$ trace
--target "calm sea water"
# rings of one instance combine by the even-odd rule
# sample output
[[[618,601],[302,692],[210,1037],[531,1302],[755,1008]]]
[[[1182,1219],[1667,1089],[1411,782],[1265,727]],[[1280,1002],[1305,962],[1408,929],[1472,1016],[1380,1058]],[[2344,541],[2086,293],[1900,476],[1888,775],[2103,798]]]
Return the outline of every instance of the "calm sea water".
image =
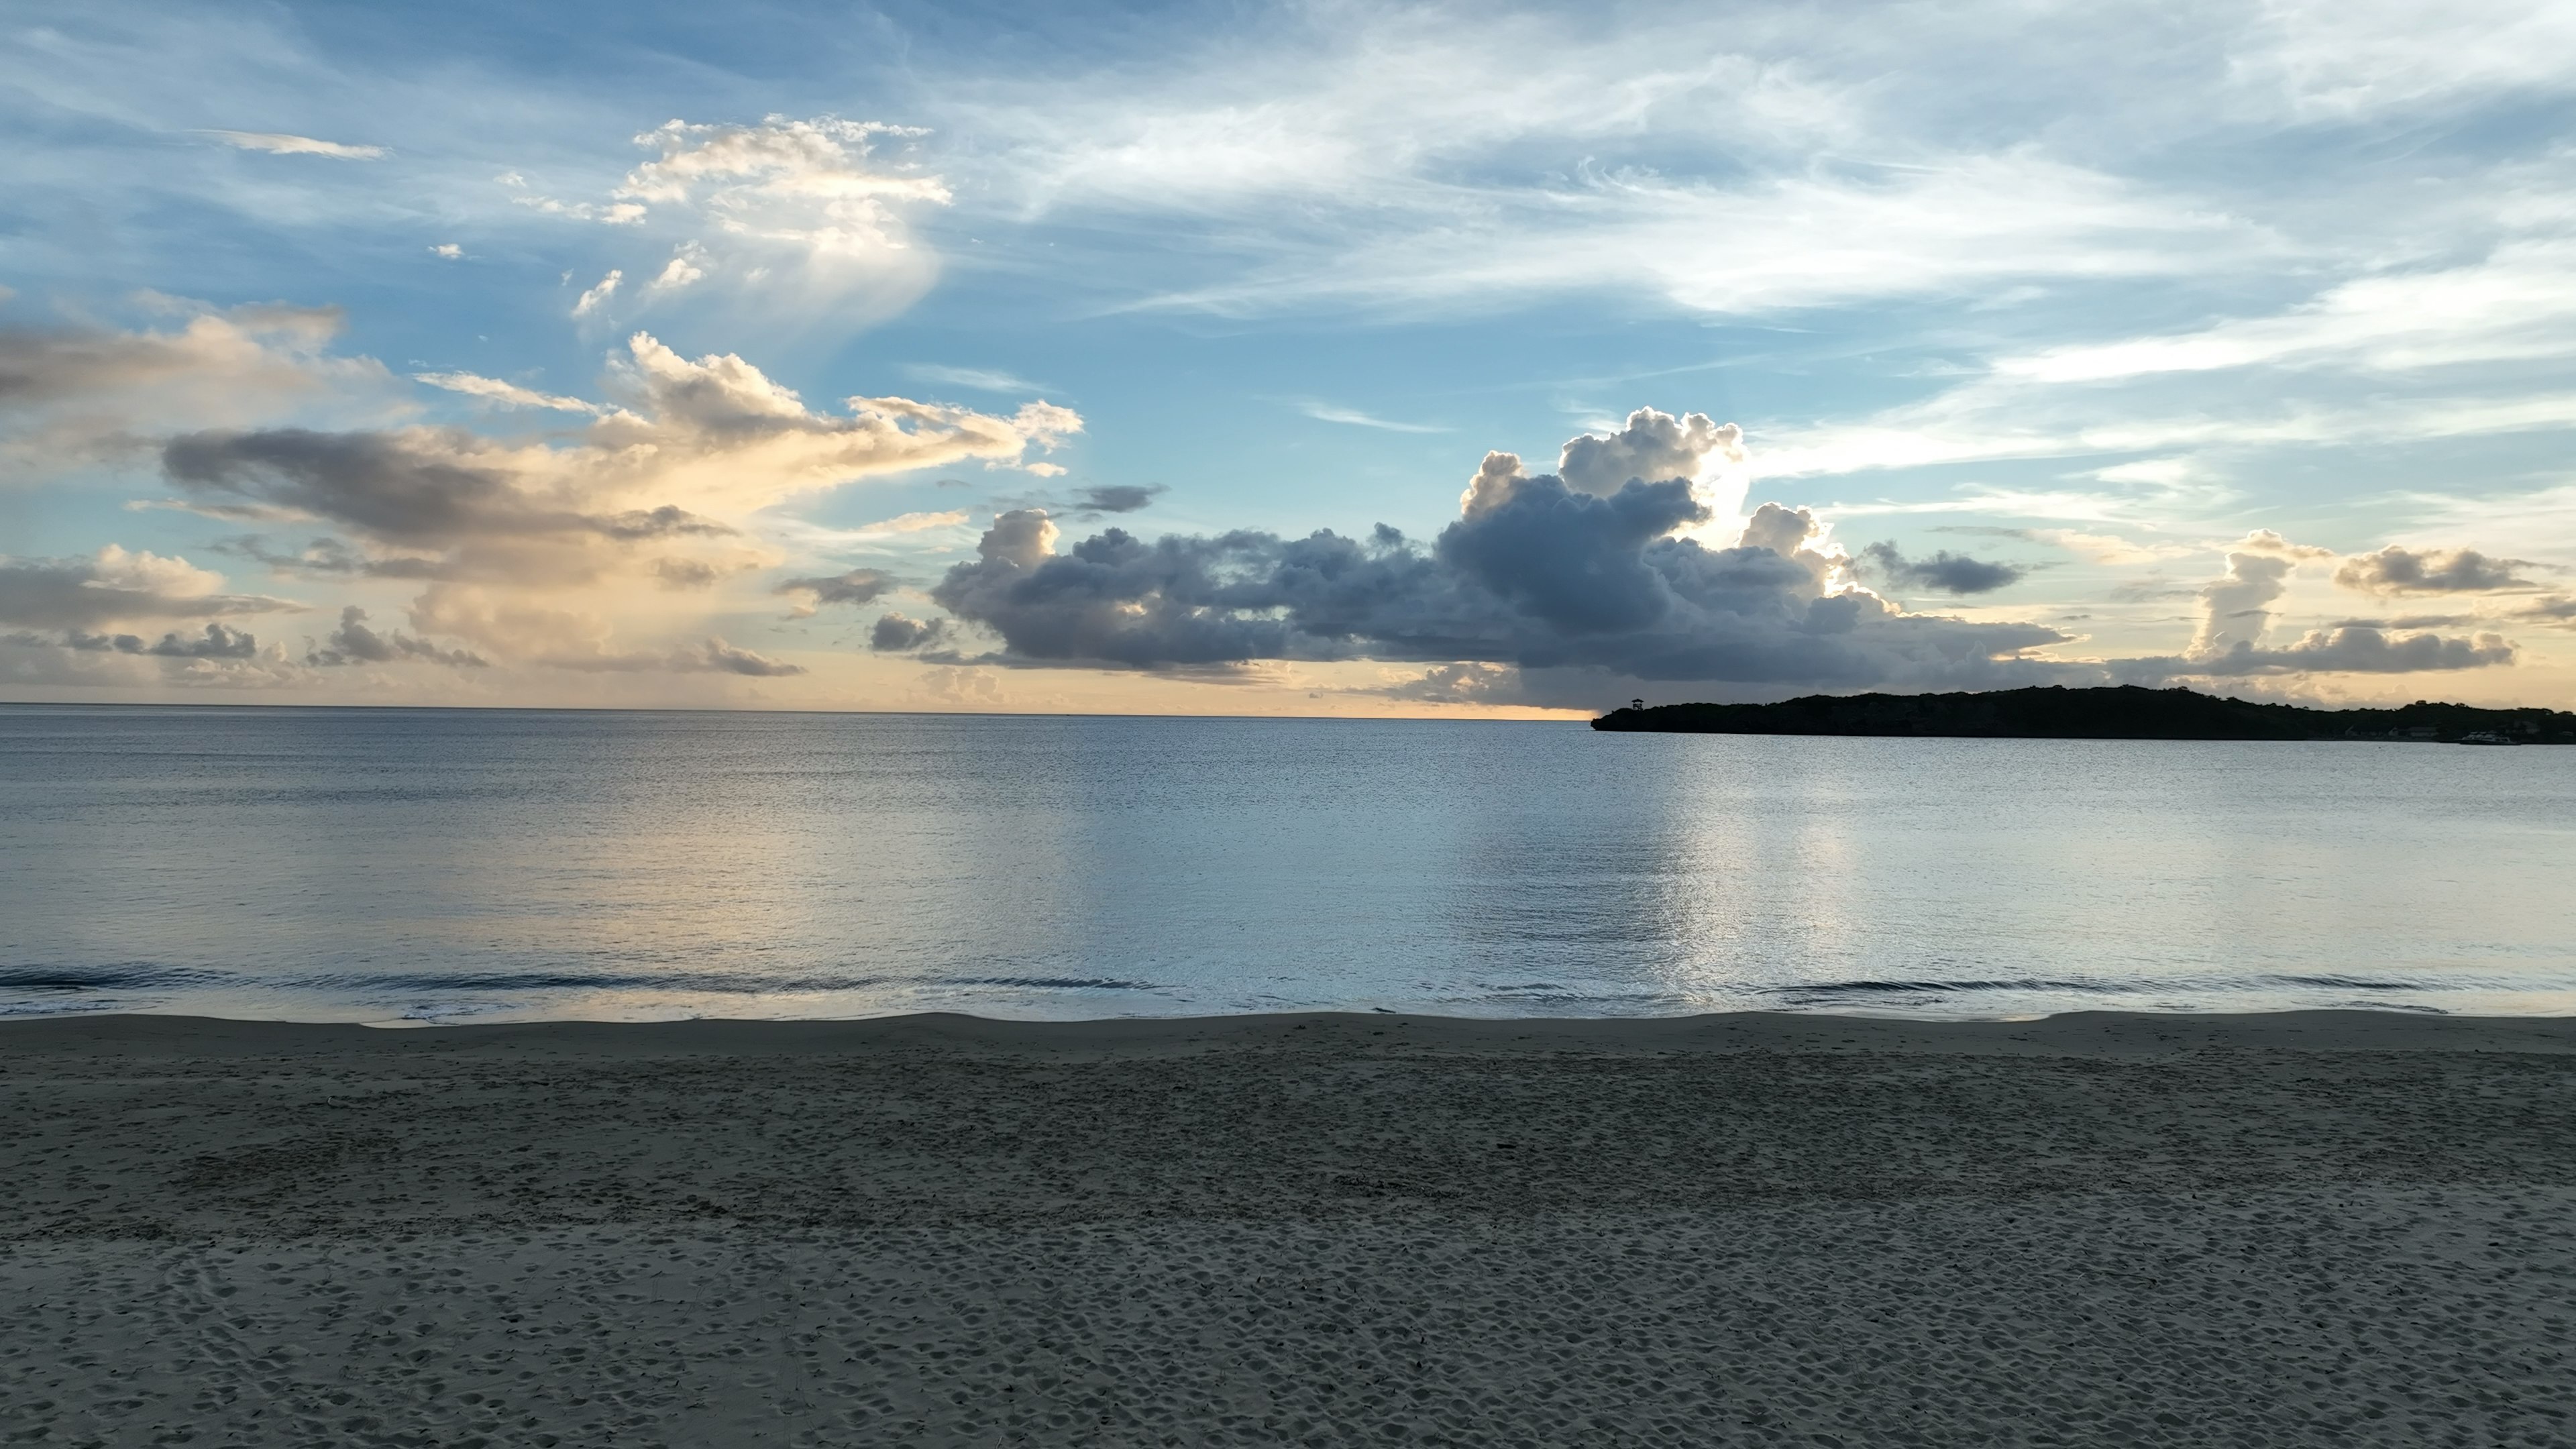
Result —
[[[1381,1007],[1469,1014],[1633,1014],[1762,1007],[1990,1017],[2086,1008],[2236,1010],[2325,1005],[2478,1012],[2576,1012],[2576,749],[2337,744],[1863,740],[1611,735],[1554,724],[266,709],[0,707],[0,1014],[133,1010],[347,1020],[835,1016],[929,1009],[1050,1017]]]

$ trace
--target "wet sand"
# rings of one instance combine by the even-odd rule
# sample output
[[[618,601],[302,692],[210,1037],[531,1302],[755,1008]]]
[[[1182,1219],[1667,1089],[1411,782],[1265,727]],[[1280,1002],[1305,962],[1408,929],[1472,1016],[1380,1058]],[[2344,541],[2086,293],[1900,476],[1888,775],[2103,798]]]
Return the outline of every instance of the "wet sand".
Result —
[[[2575,1443],[2576,1021],[2301,1013],[2253,1017],[2070,1016],[2039,1023],[1919,1024],[1796,1015],[1553,1023],[1342,1015],[1052,1024],[927,1017],[849,1023],[512,1026],[391,1031],[120,1016],[0,1024],[0,1442],[63,1444],[1701,1443]]]

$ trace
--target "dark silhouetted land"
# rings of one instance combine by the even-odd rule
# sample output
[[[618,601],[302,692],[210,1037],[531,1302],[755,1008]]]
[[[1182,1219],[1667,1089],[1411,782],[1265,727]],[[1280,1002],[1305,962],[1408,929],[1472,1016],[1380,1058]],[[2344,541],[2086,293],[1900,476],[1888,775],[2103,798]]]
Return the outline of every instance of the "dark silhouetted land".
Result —
[[[2411,740],[2486,743],[2576,743],[2576,714],[2539,708],[2498,709],[2424,700],[2396,708],[2319,709],[2214,696],[2190,690],[2113,686],[2089,688],[2042,687],[2000,691],[1902,695],[1807,696],[1771,704],[1691,703],[1619,709],[1592,721],[1595,730],[1740,734],[2016,738],[2223,740]]]

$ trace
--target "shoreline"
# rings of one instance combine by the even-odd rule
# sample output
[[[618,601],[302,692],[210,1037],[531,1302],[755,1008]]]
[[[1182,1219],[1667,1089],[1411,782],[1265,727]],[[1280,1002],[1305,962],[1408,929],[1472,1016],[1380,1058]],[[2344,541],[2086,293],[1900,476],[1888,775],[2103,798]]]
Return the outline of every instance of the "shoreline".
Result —
[[[1249,1013],[1196,1016],[1024,1019],[941,1011],[849,1018],[785,1019],[705,1017],[660,1021],[411,1022],[299,1022],[150,1013],[100,1012],[0,1019],[0,1052],[120,1050],[220,1055],[301,1054],[364,1050],[728,1053],[946,1050],[1112,1056],[1335,1041],[1474,1052],[1598,1052],[1870,1051],[1981,1055],[2155,1055],[2209,1049],[2576,1052],[2576,1015],[2460,1016],[2365,1008],[2302,1008],[2263,1012],[2178,1013],[2088,1010],[2027,1019],[1937,1019],[1820,1012],[1723,1012],[1673,1016],[1571,1017],[1467,1017],[1390,1011]]]
[[[1512,1021],[1364,1013],[1040,1023],[935,1015],[824,1022],[543,1023],[402,1029],[107,1015],[0,1024],[0,1328],[0,1436],[103,1443],[1135,1444],[1733,1442],[2390,1444],[2565,1441],[2576,1339],[2576,1018],[2449,1018],[2353,1011],[2198,1017],[2108,1013],[1969,1023],[1792,1014]]]

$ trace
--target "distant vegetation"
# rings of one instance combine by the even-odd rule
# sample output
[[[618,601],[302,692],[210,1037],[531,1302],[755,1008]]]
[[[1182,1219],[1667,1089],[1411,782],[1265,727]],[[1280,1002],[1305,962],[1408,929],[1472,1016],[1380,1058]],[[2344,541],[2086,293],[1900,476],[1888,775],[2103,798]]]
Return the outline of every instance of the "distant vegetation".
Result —
[[[1595,730],[1800,735],[2133,739],[2389,740],[2393,738],[2451,742],[2576,744],[2576,714],[2539,708],[2492,709],[2423,700],[2397,708],[2318,709],[2217,697],[2188,690],[2117,686],[2086,688],[2041,687],[2000,691],[1907,695],[1808,696],[1770,704],[1682,704],[1618,709],[1592,722]]]

